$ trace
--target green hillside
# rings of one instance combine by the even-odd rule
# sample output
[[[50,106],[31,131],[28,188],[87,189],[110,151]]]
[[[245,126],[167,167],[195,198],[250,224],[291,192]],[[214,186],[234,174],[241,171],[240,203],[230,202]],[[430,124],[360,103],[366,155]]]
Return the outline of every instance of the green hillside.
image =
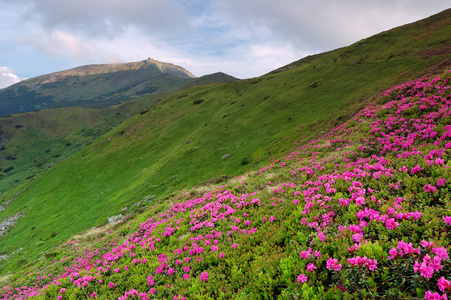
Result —
[[[4,192],[17,182],[22,181],[66,157],[81,147],[91,143],[94,139],[107,131],[109,125],[98,110],[81,108],[68,108],[64,109],[48,110],[39,112],[22,114],[12,117],[0,119],[1,138],[0,181],[0,191]]]
[[[183,87],[174,86],[172,91],[161,92],[150,95],[142,96],[134,100],[127,101],[119,105],[100,108],[73,107],[43,110],[0,117],[0,193],[4,192],[16,184],[32,177],[41,171],[46,169],[90,144],[96,139],[129,117],[146,109],[152,104],[172,94],[177,90],[182,90],[190,87],[206,85],[214,83],[235,81],[234,77],[221,73],[216,73],[197,78],[185,79]]]
[[[142,215],[76,236],[46,254],[39,262],[11,276],[0,291],[0,299],[19,299],[33,296],[37,299],[211,299],[447,299],[451,292],[450,230],[451,226],[450,168],[451,164],[451,71],[402,83],[381,93],[376,102],[359,111],[351,119],[289,154],[261,168],[217,186],[207,186],[204,191],[189,189],[155,201]]]
[[[203,184],[219,183],[226,178],[253,170],[315,138],[347,120],[368,103],[375,100],[380,92],[396,84],[427,74],[435,74],[450,67],[451,31],[451,9],[431,18],[385,32],[358,42],[348,47],[306,58],[262,77],[230,83],[191,88],[164,99],[128,119],[86,148],[43,173],[12,189],[0,196],[0,203],[8,203],[6,209],[0,213],[0,222],[10,216],[21,216],[17,223],[0,241],[0,252],[10,257],[0,262],[3,273],[20,268],[76,233],[107,222],[107,217],[139,210],[142,205],[154,205],[160,197],[174,195],[176,190]]]

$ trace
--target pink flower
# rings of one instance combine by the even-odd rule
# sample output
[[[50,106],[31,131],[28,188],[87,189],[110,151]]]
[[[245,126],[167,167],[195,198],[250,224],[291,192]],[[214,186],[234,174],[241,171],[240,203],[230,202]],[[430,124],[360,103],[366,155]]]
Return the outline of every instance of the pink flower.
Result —
[[[308,277],[304,274],[300,274],[297,278],[297,282],[300,283],[300,282],[305,283],[307,281]]]
[[[362,229],[359,226],[352,224],[349,226],[349,230],[354,233],[362,233]]]
[[[398,221],[397,223],[394,218],[390,218],[386,220],[385,224],[387,229],[392,229],[390,230],[397,228],[399,225]]]
[[[224,258],[224,254],[222,253],[223,252],[219,253],[218,257],[221,259]]]
[[[442,290],[440,291],[445,292],[445,290],[451,290],[451,285],[450,281],[446,280],[443,276],[438,280],[437,286],[438,285],[439,290]]]
[[[429,184],[425,184],[427,185],[424,185],[424,190],[425,192],[434,193],[436,191],[436,187],[433,186]]]
[[[338,260],[334,258],[330,257],[326,262],[326,268],[330,270],[333,269],[335,271],[340,271],[342,267],[342,264],[338,264]]]
[[[65,293],[66,289],[65,288],[61,288],[60,291],[60,293],[63,293],[61,294]]]
[[[300,256],[301,258],[308,259],[310,256],[312,252],[312,250],[309,246],[309,250],[307,250],[301,251]]]
[[[369,269],[369,270],[373,271],[377,269],[377,260],[375,259],[368,259],[365,263],[365,264]]]
[[[116,284],[111,282],[109,282],[108,287],[111,289],[116,287]]]
[[[433,242],[428,242],[424,240],[422,240],[421,243],[422,247],[426,248],[431,247],[433,246]]]
[[[307,266],[307,271],[313,272],[316,268],[317,269],[313,263],[309,263]]]
[[[185,274],[184,273],[183,278],[185,281],[189,279],[190,277],[190,275],[189,274]]]
[[[451,216],[444,216],[443,219],[444,223],[451,225]]]
[[[432,277],[434,273],[434,269],[428,263],[432,261],[430,258],[428,254],[426,254],[421,265],[416,261],[415,260],[414,267],[414,271],[416,274],[419,270],[420,271],[420,275],[424,277],[429,279],[432,278]]]
[[[357,233],[353,235],[352,236],[352,240],[357,243],[361,241],[363,237],[363,235],[358,233]]]
[[[120,270],[120,268],[115,268],[114,271],[116,273],[118,273]]]
[[[445,186],[446,184],[446,179],[440,178],[437,180],[437,186]]]
[[[398,245],[397,247],[399,251],[400,249],[399,255],[402,256],[406,254],[411,254],[415,253],[420,254],[420,249],[419,247],[415,249],[412,244],[413,243],[406,243],[401,240],[402,241],[398,241]]]
[[[173,268],[169,268],[167,272],[169,276],[175,273],[175,270]]]
[[[361,196],[360,196],[355,199],[357,206],[359,206],[365,204],[365,198]]]
[[[441,297],[440,294],[437,292],[433,293],[430,291],[426,291],[424,300],[425,299],[430,300],[447,300],[447,295],[445,294],[444,293]]]
[[[200,279],[205,282],[208,280],[208,276],[209,276],[208,272],[202,272],[200,276]]]
[[[410,170],[410,173],[413,175],[417,172],[421,171],[423,169],[418,165],[416,166]]]
[[[154,284],[154,280],[150,274],[147,278],[147,281],[149,286],[153,286]]]
[[[396,258],[397,254],[398,256],[397,250],[394,246],[389,252],[390,255],[386,257],[388,258],[386,259],[390,259],[388,260],[395,258]]]
[[[438,165],[443,165],[445,161],[444,159],[440,158],[436,158],[434,161],[435,164]]]
[[[359,267],[366,266],[370,269],[369,270],[373,271],[377,269],[377,260],[375,259],[370,259],[365,256],[363,257],[357,256],[353,258],[349,258],[348,261],[350,263],[351,267],[354,267],[358,265]]]
[[[432,253],[436,254],[441,260],[445,260],[449,259],[449,256],[446,248],[442,246],[443,247],[435,247],[432,249]]]
[[[91,293],[90,297],[93,298],[96,296],[96,292],[92,292],[94,293]]]
[[[232,249],[236,249],[238,246],[239,245],[235,243],[232,245]]]

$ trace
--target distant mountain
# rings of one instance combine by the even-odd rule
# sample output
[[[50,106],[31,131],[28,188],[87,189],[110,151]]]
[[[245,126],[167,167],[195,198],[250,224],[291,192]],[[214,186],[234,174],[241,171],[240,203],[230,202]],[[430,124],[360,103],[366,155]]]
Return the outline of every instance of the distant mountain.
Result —
[[[102,107],[116,105],[146,95],[167,91],[175,90],[192,85],[193,81],[202,82],[202,77],[198,78],[180,66],[149,59],[144,61],[129,63],[93,65],[83,66],[30,79],[21,82],[0,91],[0,116],[58,107]],[[229,82],[237,79],[224,74],[221,78],[215,77],[220,82]]]
[[[200,77],[195,77],[185,70],[177,66],[158,63],[164,71],[184,79],[172,86],[173,90],[164,91],[148,95],[135,92],[135,99],[117,105],[100,108],[84,107],[68,107],[54,108],[11,115],[0,116],[0,194],[4,192],[16,184],[32,177],[36,174],[54,165],[88,145],[96,139],[134,114],[147,111],[149,106],[175,93],[193,87],[232,81],[237,79],[220,72]],[[99,82],[103,80],[101,74],[109,69],[117,72],[126,65],[105,65],[103,66],[87,66],[40,77],[30,80],[36,82],[42,82],[42,78],[51,78],[69,76],[84,76],[67,74],[87,74],[97,72]],[[135,63],[127,65],[138,65],[141,63]],[[123,99],[129,99],[124,94]],[[73,101],[65,104],[74,104]]]

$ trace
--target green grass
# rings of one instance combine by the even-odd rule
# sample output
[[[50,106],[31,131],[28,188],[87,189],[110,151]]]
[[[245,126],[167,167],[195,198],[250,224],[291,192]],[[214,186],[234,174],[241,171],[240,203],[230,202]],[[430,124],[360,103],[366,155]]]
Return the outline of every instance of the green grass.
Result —
[[[1,117],[0,122],[0,174],[0,193],[3,193],[18,183],[26,180],[75,153],[131,116],[144,110],[150,105],[175,93],[175,91],[167,91],[141,96],[135,100],[131,100],[119,105],[101,108],[77,107],[50,109]],[[188,87],[203,85],[230,80],[229,75],[213,74],[198,78],[186,80],[182,85],[178,84],[172,87],[173,90],[182,90]]]
[[[128,119],[92,144],[43,173],[11,189],[0,197],[0,204],[17,197],[0,216],[0,221],[21,211],[26,214],[11,231],[0,240],[0,253],[10,254],[23,247],[19,254],[12,255],[8,261],[1,261],[2,273],[19,268],[21,264],[34,260],[48,250],[76,233],[106,222],[108,217],[121,213],[122,209],[149,198],[172,194],[175,190],[191,187],[203,181],[246,173],[285,153],[345,120],[370,101],[374,101],[380,91],[402,81],[449,67],[450,59],[447,53],[451,46],[449,38],[451,34],[450,10],[432,18],[434,22],[428,20],[380,34],[345,48],[301,60],[282,70],[257,78],[230,83],[191,88],[167,98]],[[436,55],[425,55],[433,50]]]
[[[394,88],[373,105],[321,137],[260,170],[224,182],[219,186],[207,186],[197,189],[186,189],[166,197],[156,197],[152,203],[133,208],[131,214],[120,223],[87,231],[48,251],[40,260],[7,277],[0,278],[4,285],[0,292],[2,299],[14,299],[35,294],[36,299],[85,299],[91,296],[100,299],[119,299],[133,293],[151,299],[316,299],[429,299],[426,293],[441,292],[451,275],[449,232],[451,224],[450,170],[451,140],[445,126],[450,124],[451,117],[433,112],[443,111],[451,105],[449,95],[450,71],[433,77]],[[422,262],[424,267],[419,272],[415,267]],[[426,125],[427,129],[419,130],[417,125]],[[419,92],[425,97],[410,97]],[[408,139],[412,146],[403,147]],[[417,103],[415,108],[405,105]],[[424,136],[425,132],[438,134]]]

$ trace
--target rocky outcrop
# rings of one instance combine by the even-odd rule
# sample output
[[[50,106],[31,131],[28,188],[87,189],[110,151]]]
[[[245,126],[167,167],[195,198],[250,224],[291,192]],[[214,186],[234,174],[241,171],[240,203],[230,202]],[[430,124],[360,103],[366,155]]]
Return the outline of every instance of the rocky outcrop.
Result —
[[[18,197],[16,197],[14,198],[10,200],[9,200],[3,204],[1,205],[0,206],[0,212],[5,210],[9,205],[12,201],[13,201]]]
[[[8,229],[16,224],[19,218],[21,218],[23,215],[24,214],[20,212],[16,214],[16,215],[8,217],[2,222],[0,224],[0,237],[1,237],[7,233]]]

